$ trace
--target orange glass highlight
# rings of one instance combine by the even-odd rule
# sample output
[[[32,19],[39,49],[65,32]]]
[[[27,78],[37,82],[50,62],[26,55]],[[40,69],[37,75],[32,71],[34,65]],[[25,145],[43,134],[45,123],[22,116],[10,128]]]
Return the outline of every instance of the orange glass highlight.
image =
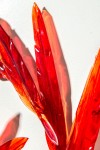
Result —
[[[1,146],[0,145],[0,150],[21,150],[24,146],[28,139],[26,138],[16,138],[14,139],[9,141],[5,143]]]

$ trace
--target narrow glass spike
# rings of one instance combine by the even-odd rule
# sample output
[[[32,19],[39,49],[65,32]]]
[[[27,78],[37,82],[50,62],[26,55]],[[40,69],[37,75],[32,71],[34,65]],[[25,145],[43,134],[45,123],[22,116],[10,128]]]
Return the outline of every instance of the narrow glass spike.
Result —
[[[54,150],[61,150],[59,149],[65,150],[66,148],[66,131],[64,115],[61,97],[58,84],[57,76],[55,68],[54,61],[51,49],[48,38],[42,15],[37,5],[35,4],[34,4],[32,12],[33,26],[34,30],[35,46],[36,62],[37,68],[37,74],[40,87],[40,90],[44,96],[46,102],[45,113],[44,113],[48,121],[51,125],[55,133],[58,140],[58,144],[56,147],[54,144]],[[48,139],[50,144],[52,145],[52,143],[51,139]],[[50,149],[51,147],[51,146],[49,147]],[[64,128],[61,128],[62,127]]]
[[[95,143],[97,138],[100,126],[100,49],[97,55],[93,66],[90,73],[87,81],[82,95],[81,98],[76,114],[76,117],[73,125],[72,128],[71,134],[69,139],[68,150],[73,150],[71,149],[77,150],[81,149],[82,150],[92,149],[93,150],[94,148]]]
[[[43,8],[42,13],[42,15],[45,25],[48,37],[51,49],[54,61],[56,72],[59,86],[61,97],[62,102],[64,111],[65,118],[66,122],[67,132],[67,137],[70,132],[71,127],[72,123],[72,118],[71,97],[71,90],[69,76],[67,67],[63,54],[60,44],[57,33],[54,23],[53,19],[51,15],[47,10],[46,8]]]
[[[17,115],[9,121],[4,130],[0,137],[0,145],[1,145],[10,140],[14,138],[15,138],[16,135],[19,127],[19,124],[20,114]]]

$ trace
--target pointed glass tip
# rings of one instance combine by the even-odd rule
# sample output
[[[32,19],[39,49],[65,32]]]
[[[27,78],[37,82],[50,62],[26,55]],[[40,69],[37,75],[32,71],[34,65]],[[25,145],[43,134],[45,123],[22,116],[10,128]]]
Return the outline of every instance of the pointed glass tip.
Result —
[[[45,131],[47,135],[53,144],[54,143],[56,145],[60,144],[58,143],[58,139],[56,134],[54,130],[46,118],[41,118],[41,121],[45,129]]]
[[[43,10],[47,10],[46,7],[43,7],[42,11]]]
[[[19,112],[16,116],[16,118],[20,118],[21,114]]]
[[[34,2],[33,5],[35,8],[37,6],[36,2]]]
[[[43,7],[42,11],[47,11],[48,12],[47,8],[45,7]]]
[[[33,10],[34,13],[34,11],[38,13],[40,10],[37,4],[35,3],[37,2],[34,2],[32,10]]]

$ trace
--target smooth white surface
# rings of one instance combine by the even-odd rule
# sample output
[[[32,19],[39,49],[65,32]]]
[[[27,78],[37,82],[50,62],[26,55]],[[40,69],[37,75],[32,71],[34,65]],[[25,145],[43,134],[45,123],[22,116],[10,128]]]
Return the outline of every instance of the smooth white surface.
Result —
[[[94,61],[94,59],[100,46],[100,0],[81,0],[83,1],[77,0],[78,1],[72,0],[64,0],[66,1],[58,0],[53,1],[49,0],[35,0],[41,9],[45,6],[52,15],[54,19],[55,23],[59,36],[62,47],[68,67],[71,81],[72,93],[73,117],[74,119],[76,109],[84,87],[89,71]],[[1,132],[6,122],[11,117],[17,112],[21,112],[22,115],[21,120],[21,126],[19,131],[18,136],[25,136],[30,138],[25,147],[24,150],[48,150],[46,143],[44,134],[44,130],[41,125],[37,117],[31,112],[26,108],[20,100],[17,94],[10,83],[6,82],[0,82],[0,132]],[[33,46],[34,42],[33,38],[32,21],[31,16],[32,8],[34,1],[30,0],[4,0],[0,2],[0,17],[6,20],[17,33],[25,44],[30,50],[34,57],[34,51]]]

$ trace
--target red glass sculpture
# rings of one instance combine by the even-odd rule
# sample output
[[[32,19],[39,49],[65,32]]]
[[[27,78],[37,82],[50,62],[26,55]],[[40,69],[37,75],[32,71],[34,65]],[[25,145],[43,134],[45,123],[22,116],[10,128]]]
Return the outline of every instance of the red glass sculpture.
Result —
[[[68,72],[67,68],[62,52],[52,17],[48,11],[44,8],[41,12],[37,5],[35,3],[32,10],[32,17],[34,34],[35,44],[35,48],[36,62],[23,46],[20,40],[16,34],[13,35],[10,26],[7,27],[7,23],[5,27],[1,20],[0,33],[0,78],[3,80],[8,80],[12,83],[19,95],[21,99],[27,107],[37,114],[37,115],[44,127],[47,141],[50,150],[93,150],[95,142],[97,138],[98,133],[100,124],[99,117],[100,113],[100,49],[96,58],[85,87],[77,110],[75,120],[71,128],[72,123],[71,102],[71,90]],[[27,139],[19,139],[18,144],[16,140],[8,142],[10,148],[13,144],[13,149],[17,147],[17,143],[20,147],[20,144],[25,143]],[[3,147],[6,147],[5,143]],[[72,130],[70,134],[70,129]],[[7,28],[9,31],[8,33]]]

